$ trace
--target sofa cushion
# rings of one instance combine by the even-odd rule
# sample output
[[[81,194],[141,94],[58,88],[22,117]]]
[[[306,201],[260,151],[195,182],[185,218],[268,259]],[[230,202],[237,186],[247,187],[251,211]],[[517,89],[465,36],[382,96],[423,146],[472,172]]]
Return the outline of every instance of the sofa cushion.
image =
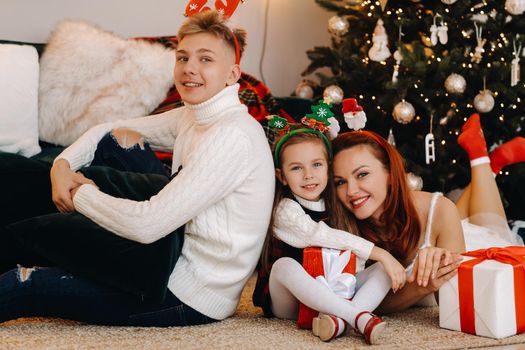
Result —
[[[127,40],[83,22],[71,21],[64,21],[59,23],[51,35],[41,58],[39,96],[40,100],[39,117],[40,140],[59,145],[69,145],[90,127],[104,122],[135,118],[147,115],[164,99],[172,83],[172,73],[175,60],[173,50],[167,49],[161,45],[144,40]]]
[[[20,154],[29,157],[41,152],[38,142],[38,96],[39,64],[37,51],[34,47],[26,45],[0,44],[0,131],[0,151]]]

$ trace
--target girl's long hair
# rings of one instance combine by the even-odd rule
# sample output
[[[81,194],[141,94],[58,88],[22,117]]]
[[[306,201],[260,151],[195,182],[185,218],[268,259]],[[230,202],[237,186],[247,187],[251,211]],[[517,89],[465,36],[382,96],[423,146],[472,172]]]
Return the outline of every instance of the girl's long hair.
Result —
[[[281,167],[283,163],[283,154],[285,149],[289,146],[302,143],[311,142],[316,142],[323,146],[328,164],[328,182],[327,187],[321,195],[325,202],[328,212],[333,201],[335,188],[333,182],[329,180],[333,178],[332,175],[328,150],[327,150],[323,140],[316,134],[306,132],[302,132],[291,136],[281,146],[278,156]],[[260,261],[262,269],[269,269],[271,262],[270,260],[272,252],[272,242],[277,238],[274,238],[274,224],[276,211],[279,204],[284,198],[293,198],[293,194],[288,186],[283,185],[279,179],[276,179],[275,184],[275,193],[271,217],[267,233],[263,247]],[[272,148],[272,153],[273,155],[277,145],[282,137],[278,137],[275,141]]]
[[[341,205],[333,204],[329,224],[339,229],[356,233],[378,246],[383,248],[389,252],[402,263],[407,262],[407,258],[417,248],[421,233],[421,225],[406,179],[404,160],[397,150],[378,134],[370,131],[354,131],[341,134],[333,141],[332,146],[334,157],[340,152],[362,144],[367,147],[389,173],[389,181],[387,194],[384,205],[384,211],[379,220],[379,224],[369,219],[357,220],[352,213]]]

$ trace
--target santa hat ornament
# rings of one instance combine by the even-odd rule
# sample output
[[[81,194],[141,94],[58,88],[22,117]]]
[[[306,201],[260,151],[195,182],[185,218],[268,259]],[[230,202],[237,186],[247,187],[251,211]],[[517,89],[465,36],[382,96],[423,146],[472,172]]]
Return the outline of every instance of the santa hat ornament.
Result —
[[[364,128],[367,120],[366,115],[362,107],[358,105],[356,98],[347,98],[342,101],[342,113],[343,111],[345,121],[349,128],[355,130],[359,130]]]
[[[214,1],[206,0],[190,0],[186,7],[184,15],[190,17],[200,12],[209,10],[213,8],[219,12],[224,18],[229,18],[234,13],[238,6],[241,1],[243,4],[245,0],[227,0],[225,5],[223,0],[212,0]],[[213,2],[213,6],[208,4],[209,2]]]

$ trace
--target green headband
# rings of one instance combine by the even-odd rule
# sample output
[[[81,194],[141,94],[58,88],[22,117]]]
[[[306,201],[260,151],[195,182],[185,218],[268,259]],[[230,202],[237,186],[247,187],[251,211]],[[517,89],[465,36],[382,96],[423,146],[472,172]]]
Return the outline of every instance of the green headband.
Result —
[[[299,128],[301,129],[296,129],[284,135],[278,142],[275,148],[274,155],[274,161],[276,167],[280,167],[280,163],[279,158],[280,151],[283,145],[291,136],[302,133],[309,133],[317,135],[321,138],[327,148],[328,154],[330,161],[332,158],[332,153],[331,144],[327,137],[323,133],[316,129],[308,128]]]
[[[283,136],[278,142],[275,148],[274,157],[275,166],[279,168],[279,153],[284,143],[292,136],[301,133],[309,133],[317,135],[322,139],[326,146],[330,161],[332,158],[332,153],[330,141],[323,133],[330,129],[331,122],[328,119],[334,116],[331,110],[331,104],[321,99],[318,104],[310,107],[312,112],[301,118],[301,123],[305,125],[306,127],[290,131],[290,127],[286,119],[279,116],[273,115],[266,118],[270,120],[268,126],[273,129]]]

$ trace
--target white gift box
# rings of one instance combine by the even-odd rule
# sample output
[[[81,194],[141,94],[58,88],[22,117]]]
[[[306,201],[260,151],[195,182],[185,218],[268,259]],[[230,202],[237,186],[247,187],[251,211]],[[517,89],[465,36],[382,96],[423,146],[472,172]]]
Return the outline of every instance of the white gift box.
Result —
[[[472,278],[473,284],[473,300],[466,303],[474,306],[474,314],[468,317],[469,305],[460,307],[460,292],[458,288],[458,274],[445,283],[439,290],[439,317],[440,327],[498,339],[517,334],[518,328],[523,329],[525,317],[525,306],[522,301],[517,302],[522,304],[521,310],[516,310],[516,301],[513,265],[491,260],[484,260],[473,266]],[[525,299],[525,290],[520,290],[517,296],[524,295],[521,300]],[[517,325],[517,313],[522,324],[519,328]],[[466,257],[461,266],[473,258]],[[519,273],[525,274],[522,266]]]

